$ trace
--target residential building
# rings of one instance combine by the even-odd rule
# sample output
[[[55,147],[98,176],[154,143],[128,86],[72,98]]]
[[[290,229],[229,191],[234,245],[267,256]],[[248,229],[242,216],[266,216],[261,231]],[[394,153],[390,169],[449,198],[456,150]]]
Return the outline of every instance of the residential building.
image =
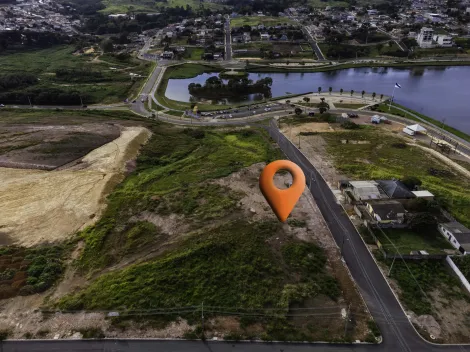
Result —
[[[379,187],[386,193],[389,198],[394,199],[411,199],[416,197],[401,181],[397,180],[377,180]]]
[[[470,254],[470,230],[460,223],[455,221],[456,222],[442,223],[437,226],[439,231],[452,245],[452,246],[459,250],[463,254]]]
[[[243,35],[243,39],[245,43],[251,42],[251,36],[250,32],[244,32]]]
[[[174,55],[174,53],[170,51],[166,51],[162,53],[162,58],[167,59],[173,59]]]
[[[356,200],[361,200],[382,199],[387,199],[388,197],[383,191],[379,190],[377,182],[373,181],[349,181],[349,187],[351,187],[351,192],[353,196]]]
[[[451,36],[443,35],[435,35],[434,34],[433,39],[437,44],[438,46],[443,47],[452,47],[453,45],[453,39]]]
[[[397,201],[389,200],[391,201],[367,202],[366,204],[366,208],[369,213],[374,220],[381,224],[403,224],[405,220],[404,216],[406,211],[401,203]]]
[[[262,40],[268,40],[270,39],[270,35],[267,33],[264,33],[260,34],[261,41]]]
[[[432,42],[433,36],[433,29],[431,28],[423,27],[418,35],[417,39],[418,45],[422,48],[429,48],[433,47],[433,40]]]

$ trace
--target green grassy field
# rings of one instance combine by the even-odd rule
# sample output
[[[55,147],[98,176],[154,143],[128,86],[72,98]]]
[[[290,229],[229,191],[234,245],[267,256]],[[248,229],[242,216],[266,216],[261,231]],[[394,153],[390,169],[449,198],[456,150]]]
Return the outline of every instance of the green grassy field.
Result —
[[[94,225],[78,234],[85,242],[85,249],[75,264],[82,273],[97,273],[102,269],[149,249],[161,250],[152,259],[98,276],[87,288],[62,298],[56,305],[64,310],[97,309],[110,309],[122,311],[125,320],[126,311],[159,309],[165,312],[175,307],[193,307],[188,310],[161,316],[146,316],[141,318],[164,324],[181,316],[196,324],[200,315],[199,307],[203,301],[206,317],[225,315],[215,312],[215,307],[229,307],[246,311],[257,311],[259,315],[242,318],[241,337],[253,338],[247,327],[257,323],[265,331],[254,335],[262,339],[290,340],[335,339],[345,331],[342,323],[335,331],[315,328],[317,324],[330,323],[307,318],[297,321],[287,316],[290,306],[301,307],[316,296],[334,303],[340,294],[339,283],[325,271],[326,257],[322,249],[312,243],[303,242],[285,233],[281,225],[273,220],[247,221],[245,213],[237,206],[245,194],[209,181],[224,176],[258,162],[268,162],[282,157],[263,129],[221,131],[177,128],[163,124],[151,125],[154,135],[142,149],[137,161],[137,168],[108,198],[108,205],[103,217]],[[161,216],[176,214],[182,222],[190,224],[186,233],[170,236],[158,226],[145,220],[134,220],[141,214],[149,212]],[[296,226],[303,226],[300,221]]]
[[[446,241],[438,231],[430,232],[425,235],[419,234],[407,229],[383,229],[384,234],[380,231],[376,231],[375,233],[380,242],[387,253],[394,254],[398,253],[403,254],[410,254],[411,251],[425,250],[430,254],[443,254],[445,249],[453,249],[449,242]]]
[[[348,109],[358,109],[364,106],[366,106],[365,104],[343,103],[334,103],[335,107],[339,108]],[[345,96],[345,101],[347,98],[347,96]]]
[[[31,90],[46,88],[52,88],[67,92],[76,91],[90,98],[83,103],[88,104],[101,102],[106,103],[118,102],[134,94],[138,91],[153,67],[150,63],[146,63],[132,58],[121,61],[109,55],[102,59],[111,63],[90,63],[93,57],[73,55],[74,49],[70,46],[58,46],[46,49],[23,51],[0,55],[0,74],[31,73],[40,79],[39,83],[24,89]],[[57,76],[56,72],[63,69],[74,70],[76,79],[72,80],[68,77],[62,78]],[[129,74],[130,72],[142,75],[143,78],[131,80]],[[109,68],[114,67],[118,69],[113,71]],[[127,70],[119,70],[127,67],[131,68]],[[80,75],[82,71],[85,75]]]
[[[406,265],[400,260],[396,260],[391,273],[391,277],[396,280],[400,288],[399,298],[405,305],[409,309],[418,315],[435,313],[435,309],[433,305],[437,299],[433,298],[429,293],[438,291],[441,297],[447,300],[457,300],[462,299],[470,303],[469,295],[465,294],[458,278],[450,273],[447,266],[444,261],[433,261],[429,260],[415,261],[407,261]],[[385,260],[387,266],[391,266],[393,260]],[[384,261],[380,255],[376,255],[377,260]]]
[[[343,174],[357,180],[401,178],[408,175],[415,176],[422,180],[424,187],[433,193],[436,197],[456,218],[467,226],[470,226],[470,196],[468,192],[470,185],[470,180],[466,179],[435,157],[417,147],[408,146],[402,149],[394,146],[398,143],[402,143],[402,139],[376,129],[363,130],[322,134],[327,144],[327,151],[332,155],[337,169]],[[367,144],[343,144],[341,140],[357,140],[369,142]],[[441,176],[433,176],[430,172],[431,168],[443,171]]]
[[[186,7],[187,5],[191,6],[193,10],[197,10],[201,3],[197,0],[169,0],[166,2],[158,2],[147,0],[103,0],[103,4],[107,7],[100,11],[107,14],[118,13],[126,13],[131,11],[139,13],[144,13],[159,12],[159,7],[163,6],[168,7]],[[202,5],[206,8],[217,10],[226,8],[224,5],[207,2],[203,2]]]
[[[274,26],[280,24],[296,24],[296,22],[286,17],[281,17],[259,16],[244,16],[231,19],[231,27],[241,27],[245,25],[249,25],[251,26],[263,24],[265,26]]]
[[[390,47],[389,43],[366,46],[357,46],[345,44],[338,45],[345,48],[351,49],[354,54],[357,50],[357,57],[369,57],[371,58],[379,56],[388,56],[389,53],[392,53],[400,49],[394,41]],[[355,58],[355,55],[351,55],[348,57],[334,57],[328,54],[329,49],[335,47],[335,45],[324,43],[319,43],[319,47],[326,58],[331,59],[340,59]],[[369,50],[367,53],[363,51],[368,49]],[[381,45],[381,49],[379,51],[379,45]]]
[[[190,51],[188,59],[191,60],[202,60],[202,58],[201,58],[205,51],[203,48],[189,48],[186,50]]]

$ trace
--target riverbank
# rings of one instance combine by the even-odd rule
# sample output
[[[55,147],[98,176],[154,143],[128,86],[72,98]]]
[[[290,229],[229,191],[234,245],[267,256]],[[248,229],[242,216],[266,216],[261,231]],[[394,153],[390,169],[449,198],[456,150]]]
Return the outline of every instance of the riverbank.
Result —
[[[265,65],[261,63],[259,64],[248,64],[245,71],[257,73],[280,73],[287,72],[306,73],[325,72],[345,69],[354,68],[379,67],[401,67],[405,68],[433,66],[470,66],[470,61],[422,61],[386,62],[381,62],[366,61],[362,62],[356,63],[333,64],[318,67],[298,66],[287,65],[282,67],[278,66]]]

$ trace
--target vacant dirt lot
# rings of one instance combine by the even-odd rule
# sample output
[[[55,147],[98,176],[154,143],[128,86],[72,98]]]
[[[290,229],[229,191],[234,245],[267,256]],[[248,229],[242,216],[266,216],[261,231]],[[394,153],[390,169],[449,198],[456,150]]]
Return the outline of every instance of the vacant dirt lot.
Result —
[[[56,124],[48,125],[31,124],[21,125],[9,124],[0,126],[0,166],[14,168],[33,169],[52,170],[58,167],[75,160],[120,136],[120,127],[114,124],[94,123],[85,123],[78,125],[60,125]]]
[[[104,199],[114,186],[122,180],[125,170],[125,163],[137,155],[140,145],[146,142],[150,135],[149,131],[142,127],[123,127],[120,133],[120,137],[92,151],[79,162],[69,168],[56,171],[30,170],[7,168],[0,168],[0,230],[0,244],[19,244],[27,246],[31,246],[39,243],[52,242],[65,239],[69,235],[94,222],[99,216],[105,205]],[[111,130],[120,127],[110,126]]]

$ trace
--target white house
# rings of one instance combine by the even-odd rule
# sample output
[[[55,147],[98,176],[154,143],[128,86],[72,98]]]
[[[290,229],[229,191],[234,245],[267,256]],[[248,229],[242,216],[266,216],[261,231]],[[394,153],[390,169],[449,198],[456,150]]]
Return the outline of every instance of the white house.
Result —
[[[261,35],[260,33],[261,40],[268,40],[270,39],[270,35],[267,33],[262,33]]]
[[[432,28],[423,27],[418,35],[417,39],[418,45],[422,48],[429,48],[433,47],[433,32],[434,32]]]
[[[451,36],[443,35],[434,35],[433,38],[434,41],[437,42],[438,46],[445,47],[452,47],[453,43],[453,40]]]
[[[463,225],[458,222],[450,222],[448,223],[442,223],[438,225],[438,229],[441,234],[452,244],[452,246],[459,250],[463,254],[470,254],[470,230]]]

